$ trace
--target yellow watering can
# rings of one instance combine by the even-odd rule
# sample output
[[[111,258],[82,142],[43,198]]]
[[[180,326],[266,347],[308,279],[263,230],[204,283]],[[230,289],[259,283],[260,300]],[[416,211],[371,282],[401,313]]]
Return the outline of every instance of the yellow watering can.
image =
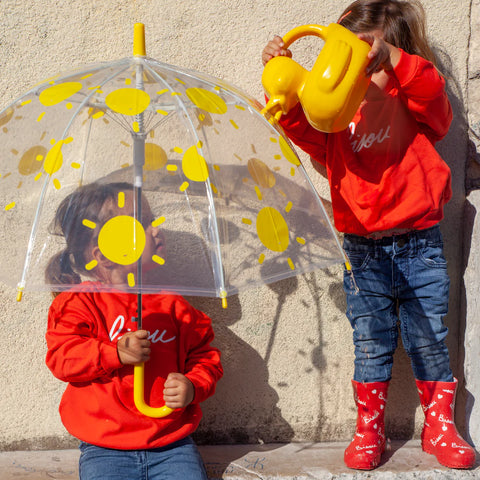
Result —
[[[262,77],[262,83],[269,98],[268,102],[262,113],[270,113],[278,121],[282,114],[286,114],[299,101],[310,124],[318,130],[326,132],[337,132],[347,128],[365,95],[371,79],[365,75],[365,70],[369,62],[367,56],[371,48],[369,44],[361,40],[352,32],[338,24],[331,24],[327,27],[319,25],[308,25],[300,26],[290,31],[283,37],[284,47],[288,48],[294,41],[304,36],[313,35],[322,38],[325,43],[311,71],[305,69],[289,57],[279,56],[272,59],[266,64]]]

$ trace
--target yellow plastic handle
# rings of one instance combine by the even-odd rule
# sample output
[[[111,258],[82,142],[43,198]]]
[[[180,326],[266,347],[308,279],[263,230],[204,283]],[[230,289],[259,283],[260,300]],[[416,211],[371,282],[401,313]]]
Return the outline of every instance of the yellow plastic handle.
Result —
[[[325,40],[327,33],[327,27],[320,25],[312,24],[307,25],[303,25],[295,28],[291,30],[283,36],[284,47],[287,48],[294,42],[300,38],[306,36],[310,35],[317,36]]]
[[[143,363],[137,366],[134,366],[134,402],[137,409],[143,414],[150,417],[155,418],[161,418],[167,416],[175,410],[166,406],[160,407],[152,407],[146,404],[144,398],[144,365]]]
[[[262,112],[271,121],[268,115],[277,120],[299,102],[309,123],[318,130],[329,133],[346,129],[354,116],[367,91],[370,81],[365,72],[368,61],[369,44],[361,40],[352,32],[336,23],[326,26],[310,24],[297,27],[287,33],[283,38],[284,46],[288,48],[297,39],[309,35],[320,37],[326,42],[310,72],[288,57],[278,56],[268,61],[262,75],[262,83],[269,99],[268,103]]]

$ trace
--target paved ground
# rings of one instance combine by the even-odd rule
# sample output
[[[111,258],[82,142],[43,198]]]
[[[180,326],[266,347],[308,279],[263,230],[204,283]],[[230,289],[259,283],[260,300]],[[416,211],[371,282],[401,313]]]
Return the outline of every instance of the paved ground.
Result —
[[[298,443],[288,444],[204,446],[200,448],[210,479],[239,480],[278,480],[282,479],[303,480],[435,480],[480,479],[480,464],[470,471],[450,470],[439,465],[433,457],[422,452],[418,440],[407,442],[393,442],[386,452],[384,461],[380,467],[370,472],[363,472],[346,469],[343,462],[344,443],[318,443],[314,444]],[[78,450],[56,450],[52,451],[0,452],[0,480],[71,480],[78,479]]]

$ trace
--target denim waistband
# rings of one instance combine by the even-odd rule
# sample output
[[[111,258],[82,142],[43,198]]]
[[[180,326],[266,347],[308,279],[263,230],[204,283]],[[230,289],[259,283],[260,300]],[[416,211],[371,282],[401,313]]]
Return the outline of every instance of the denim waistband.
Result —
[[[434,226],[423,230],[417,230],[402,234],[383,237],[378,239],[374,239],[352,234],[344,234],[344,239],[351,244],[373,246],[391,245],[399,242],[408,243],[412,240],[429,240],[434,241],[441,240],[441,235],[439,225]]]

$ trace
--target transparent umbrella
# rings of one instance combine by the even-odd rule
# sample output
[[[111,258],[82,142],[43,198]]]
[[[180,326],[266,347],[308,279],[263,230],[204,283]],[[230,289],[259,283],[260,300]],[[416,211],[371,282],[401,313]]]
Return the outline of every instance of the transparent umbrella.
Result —
[[[45,269],[51,257],[64,247],[63,240],[51,231],[52,220],[59,202],[79,186],[92,183],[127,182],[133,185],[136,201],[133,215],[111,220],[101,227],[98,246],[105,257],[116,263],[136,265],[136,271],[128,277],[128,291],[138,293],[138,320],[141,327],[141,294],[167,290],[178,294],[221,297],[226,307],[226,297],[246,289],[345,261],[344,255],[320,199],[293,149],[279,127],[271,124],[261,114],[261,105],[235,87],[208,75],[159,62],[145,56],[144,27],[136,23],[134,33],[134,56],[115,61],[97,64],[54,77],[36,86],[0,112],[0,232],[3,247],[0,251],[0,279],[17,287],[19,300],[24,290],[60,291],[81,288],[76,284],[54,284],[45,280]],[[143,273],[144,229],[141,220],[142,199],[147,199],[154,216],[154,224],[162,229],[166,244],[161,255],[151,257],[158,267]],[[86,280],[95,278],[95,266],[87,263],[81,275]],[[138,403],[147,414],[156,415],[143,403],[143,396]],[[90,219],[85,218],[85,228],[93,228]]]

